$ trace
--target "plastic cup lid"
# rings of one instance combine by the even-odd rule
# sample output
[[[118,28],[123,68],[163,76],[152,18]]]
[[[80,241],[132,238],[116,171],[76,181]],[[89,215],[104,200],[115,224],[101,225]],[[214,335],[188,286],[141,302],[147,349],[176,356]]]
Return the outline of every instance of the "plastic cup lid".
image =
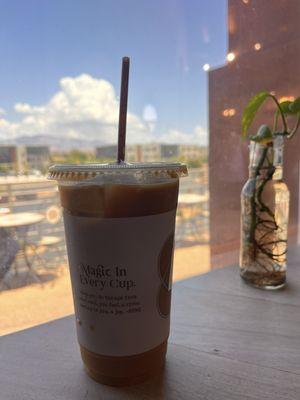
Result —
[[[155,176],[166,175],[170,178],[177,178],[187,176],[188,174],[186,165],[181,163],[154,162],[152,163],[126,163],[96,164],[98,163],[90,164],[81,164],[77,165],[71,164],[60,164],[54,165],[49,168],[48,179],[53,180],[80,180],[91,179],[100,175],[113,175],[117,176],[124,175],[130,175]]]

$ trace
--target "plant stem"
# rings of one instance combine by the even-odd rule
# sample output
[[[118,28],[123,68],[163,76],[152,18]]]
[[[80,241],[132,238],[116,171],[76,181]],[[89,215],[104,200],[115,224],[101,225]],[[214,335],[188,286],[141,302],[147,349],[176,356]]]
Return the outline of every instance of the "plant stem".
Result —
[[[252,245],[251,257],[257,262],[258,251],[260,252],[269,258],[273,264],[273,262],[279,263],[281,257],[286,254],[286,249],[280,253],[276,254],[273,250],[269,249],[270,245],[273,247],[282,243],[287,243],[283,240],[272,240],[268,237],[273,235],[273,233],[279,229],[279,227],[276,221],[274,213],[271,210],[262,200],[262,196],[267,183],[272,180],[275,169],[272,162],[268,159],[268,151],[271,147],[265,147],[262,152],[259,160],[254,172],[255,185],[250,204],[251,204],[251,219],[249,236],[249,240]],[[263,169],[267,170],[265,175],[257,188],[257,180]],[[257,233],[260,226],[265,231],[258,241],[257,237]],[[267,213],[269,218],[265,219],[262,219],[261,214]],[[267,160],[267,167],[263,166]]]
[[[284,129],[284,132],[287,132],[287,125],[285,117],[280,105],[278,101],[274,95],[270,94],[270,96],[274,101],[275,102],[280,113]]]
[[[291,139],[298,129],[300,125],[300,112],[298,115],[298,119],[296,124],[292,131],[290,133],[287,137],[289,139]]]

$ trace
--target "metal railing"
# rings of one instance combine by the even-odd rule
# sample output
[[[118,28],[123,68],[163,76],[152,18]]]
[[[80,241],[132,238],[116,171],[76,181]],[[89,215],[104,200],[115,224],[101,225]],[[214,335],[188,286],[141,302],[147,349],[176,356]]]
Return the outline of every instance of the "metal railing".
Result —
[[[41,237],[50,236],[55,236],[61,238],[61,243],[58,248],[50,249],[48,255],[51,259],[51,253],[59,251],[65,256],[65,252],[64,231],[63,222],[61,217],[54,222],[47,218],[47,213],[51,207],[55,207],[60,213],[60,206],[59,195],[56,184],[42,177],[0,177],[0,208],[5,207],[9,208],[12,213],[25,212],[37,212],[43,214],[45,217],[43,221],[31,227],[28,233],[31,241],[38,241]],[[181,180],[180,185],[180,193],[187,193],[203,195],[208,194],[208,169],[206,166],[198,169],[190,169],[188,177]],[[183,231],[185,229],[193,231],[196,224],[198,230],[200,241],[206,240],[209,235],[209,218],[208,201],[201,206],[202,213],[193,217],[189,224],[186,220],[182,225],[179,221],[177,228],[181,237],[185,234]],[[190,231],[185,233],[189,235]],[[53,258],[56,255],[52,254]]]

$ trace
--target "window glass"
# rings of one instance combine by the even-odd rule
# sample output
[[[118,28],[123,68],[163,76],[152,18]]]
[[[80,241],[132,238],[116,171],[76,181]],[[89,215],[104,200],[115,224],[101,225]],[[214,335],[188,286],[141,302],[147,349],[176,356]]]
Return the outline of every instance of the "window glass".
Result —
[[[73,310],[61,212],[57,187],[46,178],[47,168],[54,163],[110,162],[115,160],[118,117],[121,57],[131,57],[129,92],[126,158],[128,162],[153,161],[183,161],[189,166],[189,176],[181,180],[178,206],[174,264],[174,281],[180,280],[215,269],[238,263],[240,232],[240,193],[248,174],[248,146],[241,139],[241,118],[243,109],[252,95],[263,90],[271,91],[280,99],[295,99],[300,93],[299,68],[299,33],[300,1],[293,0],[264,1],[258,0],[220,0],[200,1],[168,0],[164,1],[128,0],[121,1],[97,0],[56,0],[45,2],[36,1],[0,0],[1,9],[0,40],[1,49],[0,82],[0,247],[2,261],[0,272],[0,302],[5,312],[1,314],[0,334],[12,332],[70,314]],[[294,144],[285,148],[285,178],[291,193],[289,241],[292,245],[298,241],[299,137],[295,137]],[[271,119],[271,110],[267,104],[256,123]]]

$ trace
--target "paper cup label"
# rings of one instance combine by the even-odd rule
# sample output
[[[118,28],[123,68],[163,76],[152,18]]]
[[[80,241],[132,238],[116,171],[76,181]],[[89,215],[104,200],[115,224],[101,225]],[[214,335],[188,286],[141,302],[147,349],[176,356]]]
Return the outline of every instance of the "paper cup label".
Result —
[[[170,212],[154,215],[130,218],[106,218],[73,216],[64,211],[64,221],[75,309],[78,339],[80,344],[90,351],[106,356],[127,356],[145,352],[161,344],[169,335],[174,232],[176,210]]]

